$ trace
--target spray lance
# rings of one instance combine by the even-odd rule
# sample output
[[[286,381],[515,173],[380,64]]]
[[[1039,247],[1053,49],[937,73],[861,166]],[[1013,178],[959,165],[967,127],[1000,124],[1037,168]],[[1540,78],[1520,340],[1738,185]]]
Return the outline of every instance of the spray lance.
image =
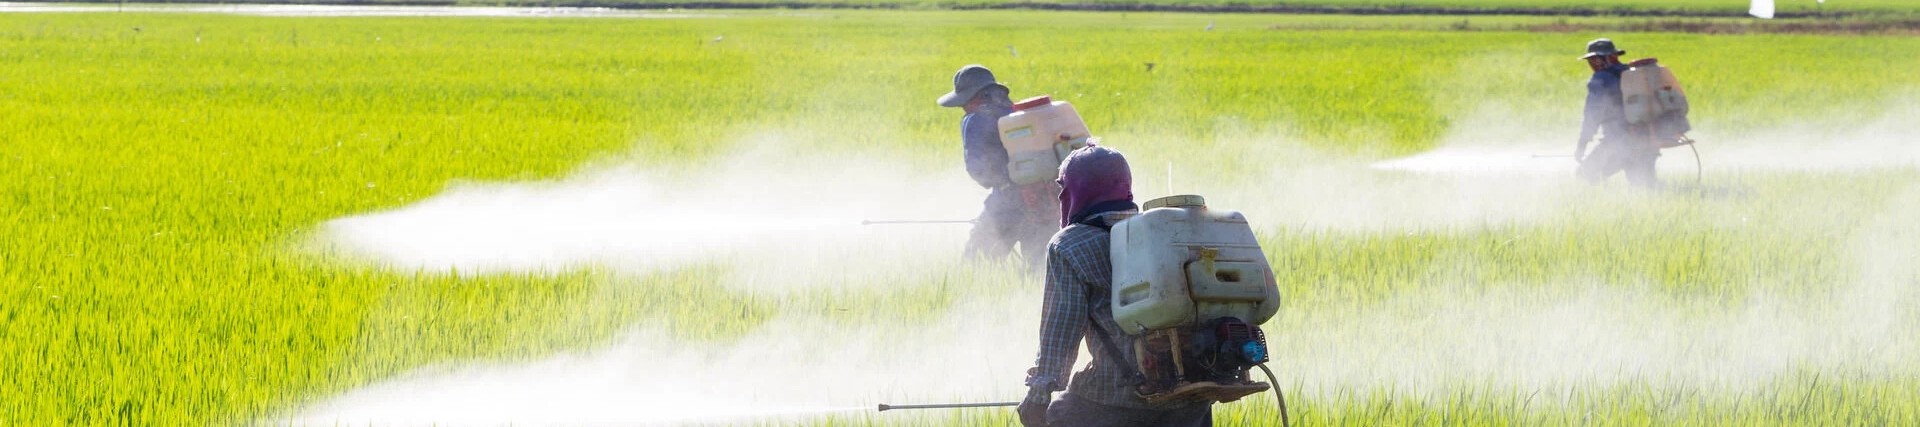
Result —
[[[1691,151],[1696,164],[1696,185],[1700,185],[1704,180],[1704,173],[1703,162],[1695,144],[1697,141],[1685,135],[1680,135],[1672,142],[1661,143],[1660,149],[1675,148],[1682,146],[1688,147]],[[1576,157],[1574,155],[1560,154],[1532,154],[1531,159],[1553,159],[1566,158],[1571,159]]]
[[[874,225],[890,225],[913,224],[975,224],[978,220],[862,220],[861,226]]]
[[[881,412],[898,409],[943,409],[966,408],[989,407],[1006,407],[1017,406],[1021,402],[991,402],[989,403],[966,403],[944,404],[927,404],[899,405],[879,404],[877,411]]]
[[[1687,115],[1691,108],[1684,89],[1670,68],[1662,66],[1656,58],[1645,58],[1629,63],[1630,68],[1621,74],[1621,85],[1623,106],[1628,123],[1638,126],[1646,133],[1644,137],[1658,149],[1676,148],[1683,145],[1692,149],[1696,162],[1696,185],[1703,180],[1702,163],[1694,140],[1685,134],[1692,129]],[[1771,2],[1767,1],[1767,15],[1771,15]]]

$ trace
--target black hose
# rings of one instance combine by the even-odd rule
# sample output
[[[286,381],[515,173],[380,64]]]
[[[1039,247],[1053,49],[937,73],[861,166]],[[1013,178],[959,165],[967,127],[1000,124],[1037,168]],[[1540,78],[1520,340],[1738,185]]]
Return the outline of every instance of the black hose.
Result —
[[[1263,364],[1255,365],[1264,372],[1269,381],[1278,401],[1280,416],[1282,423],[1282,427],[1290,427],[1290,421],[1287,408],[1282,391],[1276,378],[1270,369]]]
[[[1695,156],[1696,162],[1696,186],[1703,185],[1703,168],[1701,159],[1695,143],[1689,142],[1687,145]]]

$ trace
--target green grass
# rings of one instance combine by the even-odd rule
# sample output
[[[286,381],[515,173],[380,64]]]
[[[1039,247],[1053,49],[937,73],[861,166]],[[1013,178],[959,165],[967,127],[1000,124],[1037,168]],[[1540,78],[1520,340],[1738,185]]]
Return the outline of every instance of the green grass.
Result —
[[[1350,13],[1425,13],[1470,14],[1506,13],[1510,14],[1689,15],[1745,16],[1751,4],[1749,0],[1609,0],[1600,2],[1577,0],[1031,0],[1013,2],[997,0],[727,0],[718,3],[784,6],[807,8],[823,6],[846,8],[870,8],[874,7],[918,9],[1005,7],[1043,7],[1051,5],[1075,5],[1112,8],[1153,7],[1280,9],[1298,11],[1340,11]],[[1782,15],[1827,16],[1865,15],[1910,16],[1920,9],[1910,2],[1899,0],[1835,0],[1824,4],[1811,0],[1775,0],[1777,13]],[[335,0],[330,3],[353,4],[403,3],[408,4],[453,4],[475,6],[586,6],[641,7],[714,3],[679,0]],[[246,0],[237,3],[277,3],[272,1]]]
[[[749,13],[727,18],[584,20],[385,18],[268,18],[162,14],[0,15],[0,231],[0,426],[243,424],[434,363],[482,360],[516,361],[604,345],[630,324],[655,321],[685,340],[728,341],[785,314],[835,306],[886,307],[840,317],[848,325],[927,316],[962,296],[1031,287],[1008,275],[957,269],[878,291],[818,291],[777,298],[702,285],[728,274],[722,263],[635,277],[593,268],[550,274],[457,274],[385,270],[347,257],[305,250],[308,235],[325,220],[420,202],[454,182],[556,179],[595,161],[683,167],[721,158],[749,136],[776,131],[807,150],[874,150],[935,174],[956,174],[955,112],[932,105],[958,64],[986,62],[1021,96],[1045,91],[1077,103],[1096,131],[1150,165],[1203,147],[1229,158],[1184,180],[1226,182],[1298,160],[1261,157],[1249,135],[1276,138],[1360,161],[1430,150],[1467,123],[1469,109],[1494,103],[1511,108],[1513,122],[1563,129],[1570,145],[1586,70],[1574,57],[1585,41],[1604,34],[1445,30],[1456,19],[997,12],[838,12],[795,16]],[[1731,199],[1602,197],[1588,206],[1625,212],[1476,227],[1433,227],[1386,231],[1294,228],[1275,218],[1263,234],[1290,300],[1276,330],[1313,315],[1374,307],[1393,296],[1452,283],[1518,288],[1574,278],[1650,284],[1666,297],[1715,305],[1757,293],[1810,296],[1857,274],[1845,252],[1872,209],[1913,186],[1912,169],[1872,173],[1715,175],[1755,194]],[[1812,116],[1835,128],[1867,123],[1920,87],[1920,38],[1633,33],[1609,34],[1635,53],[1662,57],[1688,80],[1697,126],[1730,144]],[[1294,400],[1296,418],[1320,425],[1711,424],[1753,425],[1909,424],[1918,418],[1911,378],[1788,381],[1751,394],[1678,399],[1666,389],[1594,391],[1543,411],[1500,391],[1465,390],[1437,401],[1388,393]],[[1005,423],[1005,412],[962,411],[905,419],[893,414],[831,419],[826,423]],[[1223,420],[1261,420],[1272,414],[1263,397],[1221,410]],[[702,304],[740,306],[739,314],[713,320]],[[1548,19],[1497,18],[1485,22],[1525,26]],[[1723,220],[1734,213],[1759,218],[1736,227]]]

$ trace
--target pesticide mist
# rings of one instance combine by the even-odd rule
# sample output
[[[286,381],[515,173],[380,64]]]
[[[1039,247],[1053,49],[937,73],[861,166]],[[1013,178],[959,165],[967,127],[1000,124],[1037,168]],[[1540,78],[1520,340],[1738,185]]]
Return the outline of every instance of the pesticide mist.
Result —
[[[960,175],[914,173],[899,165],[858,155],[804,159],[772,149],[747,151],[704,169],[652,171],[629,167],[601,168],[561,182],[454,185],[441,195],[401,209],[335,220],[326,224],[326,241],[352,253],[363,255],[394,268],[473,272],[550,272],[592,265],[637,274],[716,261],[747,268],[745,278],[776,276],[777,280],[739,280],[727,284],[775,291],[794,287],[847,285],[852,282],[825,280],[854,268],[866,275],[920,270],[957,261],[967,224],[863,225],[863,221],[911,219],[968,220],[974,216],[985,193]]]
[[[330,221],[322,239],[332,247],[399,270],[549,273],[593,265],[636,276],[695,265],[720,265],[735,273],[719,284],[736,293],[774,296],[821,290],[875,289],[906,278],[944,275],[958,287],[985,280],[1027,284],[987,289],[948,303],[925,320],[852,324],[817,311],[791,310],[737,339],[690,342],[652,324],[636,325],[612,346],[525,364],[450,365],[423,369],[330,399],[296,413],[294,422],[393,425],[643,425],[793,421],[834,414],[867,414],[881,421],[909,415],[867,413],[878,403],[981,402],[1018,400],[1021,374],[1031,362],[1039,305],[1038,278],[979,272],[1013,267],[956,263],[967,225],[861,226],[866,219],[969,219],[983,194],[955,169],[921,172],[859,155],[818,158],[761,148],[706,167],[665,172],[626,167],[599,168],[556,182],[460,185],[411,206]],[[1616,387],[1744,393],[1809,373],[1847,378],[1905,378],[1920,362],[1920,322],[1913,308],[1920,234],[1910,219],[1920,210],[1920,191],[1908,187],[1900,197],[1872,206],[1843,205],[1837,200],[1801,200],[1782,210],[1828,209],[1865,219],[1846,234],[1848,281],[1820,285],[1813,297],[1757,292],[1729,302],[1676,297],[1646,284],[1574,276],[1525,286],[1490,286],[1467,277],[1378,300],[1283,306],[1283,315],[1266,325],[1281,379],[1306,405],[1371,393],[1439,400],[1465,392],[1543,396],[1540,406],[1567,401],[1580,391]],[[1495,226],[1553,227],[1569,215],[1628,222],[1659,203],[1709,207],[1750,202],[1638,194],[1617,186],[1593,188],[1572,180],[1570,162],[1547,163],[1524,158],[1533,147],[1482,143],[1504,133],[1538,135],[1541,130],[1488,127],[1463,131],[1435,152],[1375,163],[1304,148],[1281,137],[1254,137],[1213,146],[1239,147],[1233,156],[1193,155],[1169,146],[1127,146],[1120,137],[1108,143],[1135,158],[1136,197],[1143,200],[1168,193],[1201,193],[1216,207],[1244,210],[1260,229],[1338,236],[1468,231]],[[1920,156],[1904,145],[1881,157],[1800,155],[1792,163],[1750,153],[1762,150],[1822,150],[1824,141],[1785,130],[1702,148],[1728,170],[1762,174],[1845,173],[1910,169]],[[1889,126],[1859,128],[1854,144],[1893,145]]]
[[[965,265],[959,262],[967,224],[861,225],[866,220],[967,220],[977,213],[984,193],[962,175],[917,173],[879,158],[848,154],[829,158],[799,155],[765,143],[702,169],[652,171],[631,167],[598,168],[558,182],[453,185],[444,194],[398,209],[327,222],[321,245],[400,270],[476,273],[549,273],[594,266],[633,276],[705,265],[724,265],[729,272],[718,285],[742,294],[780,296],[817,290],[897,286],[901,279],[945,271],[1000,270],[1004,264]],[[993,401],[1018,394],[1018,377],[1032,356],[1004,349],[1032,346],[1038,296],[1037,286],[1027,291],[989,293],[952,304],[929,323],[848,325],[805,312],[784,313],[746,336],[722,343],[684,341],[651,324],[634,325],[612,348],[564,355],[527,365],[500,364],[430,368],[337,397],[298,413],[291,421],[308,424],[367,423],[378,425],[655,425],[734,422],[873,410],[876,403],[911,403],[902,399]],[[976,274],[987,281],[1010,274]]]
[[[1665,150],[1659,160],[1660,174],[1672,182],[1676,178],[1690,178],[1703,167],[1708,174],[1748,171],[1775,172],[1853,172],[1878,169],[1894,170],[1920,168],[1920,145],[1912,144],[1912,117],[1920,117],[1920,101],[1910,97],[1897,99],[1873,110],[1886,112],[1859,125],[1836,125],[1822,121],[1786,123],[1762,129],[1728,130],[1700,129],[1690,135],[1699,141],[1698,154],[1685,148]],[[1462,123],[1443,139],[1440,148],[1411,156],[1374,163],[1376,169],[1436,175],[1569,175],[1576,164],[1571,157],[1577,135],[1576,130],[1533,124],[1507,124],[1515,114],[1511,107],[1484,107],[1462,119]]]
[[[296,417],[295,422],[328,426],[335,422],[392,425],[664,425],[764,421],[873,411],[877,403],[1000,401],[1020,394],[1019,376],[1031,359],[1006,349],[1035,341],[1036,293],[1021,294],[961,303],[929,323],[909,325],[873,325],[851,328],[799,314],[768,323],[772,325],[726,345],[679,342],[656,330],[638,329],[611,348],[522,365],[486,365],[429,369],[341,396]]]

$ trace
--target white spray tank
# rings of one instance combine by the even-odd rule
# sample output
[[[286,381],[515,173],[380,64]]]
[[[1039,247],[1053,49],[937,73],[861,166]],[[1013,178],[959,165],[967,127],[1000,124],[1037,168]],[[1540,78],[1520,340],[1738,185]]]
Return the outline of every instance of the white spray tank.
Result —
[[[1684,90],[1670,69],[1659,65],[1657,59],[1649,58],[1632,62],[1629,69],[1621,74],[1621,89],[1627,122],[1637,127],[1656,143],[1668,143],[1682,139],[1691,128],[1687,116],[1689,105]]]
[[[1234,317],[1253,325],[1262,324],[1277,313],[1281,300],[1272,270],[1246,218],[1238,211],[1208,209],[1200,196],[1171,196],[1147,202],[1140,213],[1112,226],[1110,253],[1113,266],[1112,301],[1113,317],[1124,332],[1135,335],[1154,330],[1188,326],[1223,317]]]
[[[1020,101],[1014,105],[1014,112],[1000,119],[998,124],[1003,144],[1008,154],[1008,172],[1014,184],[1021,185],[1052,181],[1057,178],[1059,165],[1073,149],[1084,147],[1092,135],[1071,104],[1064,101],[1054,101],[1048,96],[1043,95]]]
[[[1273,274],[1247,220],[1240,212],[1208,209],[1200,196],[1170,196],[1145,203],[1141,212],[1113,224],[1110,236],[1110,253],[1113,271],[1111,305],[1116,323],[1129,337],[1133,348],[1133,367],[1139,375],[1136,393],[1149,402],[1228,402],[1270,389],[1268,384],[1251,381],[1250,370],[1268,361],[1269,351],[1260,325],[1276,315],[1281,300]]]

